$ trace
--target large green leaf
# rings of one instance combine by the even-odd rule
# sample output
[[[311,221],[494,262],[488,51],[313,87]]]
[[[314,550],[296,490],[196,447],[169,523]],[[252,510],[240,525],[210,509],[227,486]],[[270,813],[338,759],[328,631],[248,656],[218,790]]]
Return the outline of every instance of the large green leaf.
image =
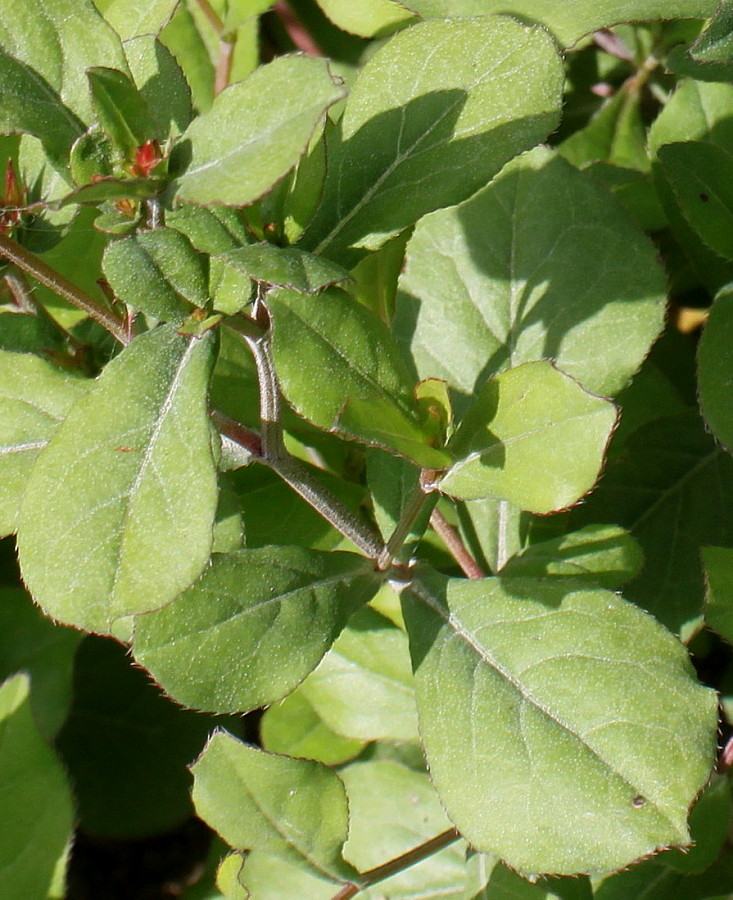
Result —
[[[573,0],[569,2],[559,3],[554,0],[410,0],[409,7],[423,17],[478,16],[494,13],[512,14],[521,20],[542,23],[552,32],[563,46],[571,46],[582,36],[596,30],[623,22],[662,19],[689,18],[703,18],[713,14],[717,5],[716,0],[603,0]]]
[[[1,351],[0,356],[0,534],[7,535],[15,531],[20,505],[28,477],[38,456],[76,401],[83,396],[90,382],[53,366],[39,356]]]
[[[39,733],[30,708],[30,679],[22,673],[7,681],[0,689],[0,770],[2,774],[0,785],[0,816],[5,825],[0,834],[0,881],[4,896],[11,900],[40,900],[48,897],[57,866],[63,863],[67,846],[72,836],[74,811],[70,788],[61,764]]]
[[[485,383],[449,445],[457,460],[437,484],[442,492],[461,499],[495,498],[507,500],[524,510],[542,514],[570,506],[592,488],[599,474],[605,450],[616,422],[617,412],[612,403],[590,394],[547,361],[536,361],[510,369]]]
[[[344,115],[327,148],[329,164],[322,203],[302,237],[302,244],[351,267],[367,249],[374,249],[430,211],[462,201],[487,183],[511,157],[543,140],[557,125],[563,71],[553,43],[543,29],[528,27],[507,17],[422,23],[402,31],[373,55],[363,70],[346,105]]]
[[[0,47],[34,70],[59,93],[62,100],[83,122],[92,122],[93,113],[86,75],[86,69],[93,66],[107,66],[127,72],[127,65],[119,37],[99,13],[91,0],[46,0],[42,3],[29,3],[24,0],[1,0],[0,5]]]
[[[715,435],[729,451],[733,451],[733,349],[731,339],[733,335],[733,292],[725,291],[714,300],[698,347],[699,385],[699,395],[701,408],[705,419]]]
[[[699,556],[703,546],[733,546],[733,460],[712,438],[695,412],[690,411],[650,422],[633,433],[625,443],[623,453],[609,464],[599,484],[583,505],[573,510],[570,521],[572,529],[588,523],[615,523],[627,529],[641,545],[646,561],[641,573],[625,588],[624,595],[650,611],[670,628],[686,639],[699,625],[704,596],[704,580]]]
[[[187,126],[192,118],[191,93],[184,76],[175,59],[167,48],[159,40],[147,34],[125,42],[124,48],[126,57],[135,82],[147,104],[150,113],[162,138],[180,134]]]
[[[196,251],[184,235],[172,228],[161,228],[128,236],[109,243],[103,257],[104,274],[116,295],[128,305],[157,319],[179,323],[191,313],[194,307],[205,307],[208,302],[208,260]]]
[[[36,463],[26,491],[19,524],[18,549],[24,579],[37,602],[54,618],[95,631],[108,632],[116,618],[165,605],[187,587],[199,573],[209,557],[217,498],[216,481],[205,402],[214,346],[212,333],[200,339],[178,335],[172,326],[163,326],[135,339],[105,370],[91,390],[76,404]]]
[[[235,848],[261,850],[335,882],[351,879],[356,873],[341,857],[348,830],[348,809],[344,786],[335,773],[316,762],[274,755],[244,744],[222,732],[213,735],[201,756],[193,766],[194,782],[193,798],[198,814]]]
[[[343,91],[333,78],[325,60],[300,56],[286,56],[258,69],[248,78],[231,86],[217,96],[211,110],[197,118],[184,133],[182,146],[190,155],[190,162],[178,182],[177,194],[181,199],[199,203],[223,203],[229,205],[246,205],[258,199],[296,164],[329,107],[343,96]]]
[[[139,838],[170,831],[189,819],[193,812],[190,794],[192,780],[186,767],[201,750],[217,722],[213,717],[181,708],[166,698],[143,671],[130,659],[127,648],[115,641],[88,636],[78,649],[74,669],[73,703],[68,718],[57,739],[57,746],[74,785],[79,817],[83,828],[89,833],[112,838]]]
[[[141,36],[158,34],[171,18],[180,0],[114,0],[105,4],[103,11],[105,19],[110,23],[124,41]]]
[[[432,214],[419,223],[407,249],[407,263],[400,285],[395,326],[398,339],[409,346],[420,377],[443,377],[455,391],[471,397],[486,377],[506,367],[549,357],[590,391],[605,395],[617,393],[640,365],[662,327],[666,291],[664,275],[652,247],[617,202],[548,148],[539,148],[511,162],[488,188],[461,206]]]
[[[668,846],[689,844],[686,813],[709,776],[716,741],[717,701],[714,692],[698,684],[684,648],[654,619],[613,593],[556,579],[508,579],[456,580],[425,571],[402,596],[410,639],[422,736],[432,776],[450,818],[475,849],[496,854],[520,872],[558,874],[609,871]]]
[[[273,319],[273,357],[283,392],[296,411],[321,428],[338,431],[390,449],[425,466],[443,467],[450,458],[442,451],[430,446],[431,438],[420,422],[410,377],[385,324],[363,306],[342,291],[331,289],[314,298],[293,291],[279,290],[268,295],[267,304]]]
[[[371,609],[366,609],[355,615],[316,669],[302,684],[300,691],[327,725],[337,733],[362,740],[384,740],[405,741],[418,740],[417,718],[406,636],[402,630]]]
[[[296,687],[320,660],[353,613],[376,593],[380,580],[369,561],[350,553],[327,553],[296,547],[271,547],[217,555],[199,580],[169,607],[138,619],[135,630],[134,651],[139,662],[144,665],[175,699],[191,707],[219,712],[247,711],[277,701]]]

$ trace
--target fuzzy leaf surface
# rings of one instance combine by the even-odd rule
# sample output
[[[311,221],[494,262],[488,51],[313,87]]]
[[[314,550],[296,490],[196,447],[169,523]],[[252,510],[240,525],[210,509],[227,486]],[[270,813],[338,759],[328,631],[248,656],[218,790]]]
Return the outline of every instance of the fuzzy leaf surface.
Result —
[[[348,830],[348,808],[344,786],[336,774],[321,764],[312,761],[274,755],[244,744],[227,734],[221,732],[213,735],[203,753],[193,766],[194,781],[193,800],[198,814],[234,848],[261,850],[333,881],[348,880],[355,872],[341,857]]]
[[[414,18],[414,14],[402,3],[395,0],[318,0],[319,5],[331,21],[343,30],[365,37],[369,37],[388,32]]]
[[[4,776],[0,790],[0,815],[3,821],[13,825],[3,829],[0,838],[0,881],[7,898],[47,898],[53,881],[55,869],[72,837],[74,813],[70,787],[60,762],[38,731],[30,705],[30,678],[24,674],[19,674],[5,682],[0,689],[0,766]]]
[[[123,41],[127,41],[138,37],[158,34],[171,18],[179,0],[112,0],[111,4],[107,2],[103,11],[105,19],[110,23]]]
[[[507,500],[524,510],[542,514],[570,506],[591,489],[598,478],[605,450],[616,422],[617,411],[611,402],[587,393],[580,385],[546,361],[536,361],[510,369],[485,384],[450,443],[450,448],[457,460],[440,481],[439,490],[460,499],[494,498]]]
[[[430,211],[462,201],[488,182],[511,157],[543,140],[555,127],[559,113],[562,72],[555,46],[543,29],[527,27],[511,19],[495,17],[421,23],[399,33],[369,59],[348,99],[344,115],[327,148],[329,163],[322,202],[300,240],[304,247],[323,254],[351,268],[368,249],[375,249]]]
[[[445,452],[429,446],[430,436],[421,427],[409,374],[384,323],[359,303],[338,289],[330,289],[313,298],[291,291],[279,290],[268,295],[267,304],[273,319],[273,357],[283,392],[296,411],[321,428],[344,432],[361,440],[389,448],[426,466],[443,467],[449,459]]]
[[[329,553],[283,546],[239,551],[215,556],[211,565],[194,585],[167,608],[139,619],[135,629],[134,654],[175,699],[191,707],[218,712],[244,712],[277,701],[295,688],[315,667],[353,613],[377,592],[380,580],[367,560],[350,553]]]
[[[144,34],[125,42],[124,49],[133,78],[145,101],[159,133],[162,139],[180,134],[190,122],[192,117],[191,92],[182,71],[170,51],[158,40],[149,34]]]
[[[58,426],[68,414],[74,403],[84,395],[91,382],[57,368],[35,355],[1,351],[0,356],[0,533],[4,536],[14,532],[21,503],[27,480],[39,454],[45,447]]]
[[[481,16],[492,13],[501,13],[515,16],[521,20],[539,22],[545,25],[556,37],[562,46],[571,46],[582,36],[598,29],[608,27],[622,22],[682,18],[704,18],[713,14],[717,7],[715,0],[603,0],[574,0],[574,2],[558,3],[553,0],[410,0],[409,7],[424,18],[455,16]]]
[[[654,249],[615,200],[548,148],[539,148],[512,161],[492,184],[464,204],[432,214],[419,223],[409,243],[405,270],[400,282],[395,325],[396,338],[408,348],[421,378],[442,377],[457,394],[459,413],[489,375],[527,361],[549,358],[590,391],[607,396],[617,393],[642,362],[663,324],[666,289],[664,276]]]
[[[422,736],[433,779],[450,818],[475,849],[494,854],[524,873],[567,874],[612,870],[669,845],[688,845],[687,812],[708,777],[716,739],[717,717],[715,693],[698,685],[684,647],[654,619],[613,593],[554,580],[496,578],[471,581],[452,579],[427,571],[401,596],[410,639]]]
[[[199,203],[221,203],[234,206],[245,205],[258,199],[296,164],[328,108],[343,96],[343,90],[335,81],[325,60],[301,56],[285,56],[259,68],[245,80],[232,85],[217,96],[210,110],[194,120],[182,137],[182,144],[190,149],[190,163],[178,181],[177,196],[184,200]]]
[[[108,367],[60,427],[32,471],[20,516],[18,544],[23,577],[35,599],[51,617],[91,630],[108,632],[116,618],[161,607],[183,591],[201,571],[209,556],[218,495],[205,402],[214,346],[213,334],[197,340],[178,335],[172,326],[163,326],[136,338]]]
[[[349,280],[350,276],[346,270],[330,261],[293,247],[281,248],[266,242],[262,242],[233,250],[217,258],[225,265],[234,268],[256,281],[273,286],[287,288],[302,293],[314,294],[326,287]]]
[[[155,128],[146,103],[130,76],[117,70],[105,67],[93,67],[86,70],[97,119],[104,131],[127,160],[132,160],[137,148],[156,137]]]

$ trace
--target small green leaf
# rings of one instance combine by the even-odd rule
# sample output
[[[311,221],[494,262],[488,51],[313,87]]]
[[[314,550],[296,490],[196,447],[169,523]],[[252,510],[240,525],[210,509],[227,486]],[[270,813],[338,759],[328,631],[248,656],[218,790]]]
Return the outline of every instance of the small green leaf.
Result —
[[[616,422],[617,412],[612,403],[585,392],[577,383],[544,360],[510,369],[484,385],[449,446],[457,460],[438,484],[440,491],[461,499],[495,498],[508,500],[524,510],[542,514],[570,506],[591,489],[598,478],[605,450]]]
[[[455,16],[481,16],[491,13],[501,13],[515,16],[523,21],[539,22],[546,26],[564,47],[571,46],[585,34],[623,22],[662,19],[693,18],[704,18],[713,14],[716,9],[716,0],[617,0],[600,3],[595,0],[575,0],[569,3],[559,3],[554,0],[410,0],[409,7],[424,18]]]
[[[416,707],[406,634],[372,609],[364,609],[355,615],[318,666],[301,686],[300,691],[324,722],[334,731],[342,735],[367,741],[376,740],[413,741],[418,739]]]
[[[486,184],[511,157],[543,140],[555,127],[559,115],[562,69],[556,50],[544,29],[528,27],[504,16],[421,23],[396,34],[368,60],[349,98],[340,126],[327,147],[328,167],[322,203],[301,239],[302,245],[352,268],[367,249],[373,250],[432,210],[458,203]]]
[[[368,38],[386,34],[406,24],[414,17],[414,13],[398,0],[318,0],[318,3],[330,20],[341,29]]]
[[[586,576],[601,587],[611,590],[617,590],[639,573],[644,561],[642,552],[636,540],[623,529],[612,525],[591,525],[554,539],[533,544],[511,559],[502,570],[502,575],[511,577],[576,576]]]
[[[53,205],[58,208],[71,205],[89,204],[97,206],[102,203],[126,199],[137,200],[152,198],[159,194],[162,186],[160,181],[149,178],[126,178],[105,177],[95,179],[93,183],[84,185],[68,194]]]
[[[108,177],[112,175],[115,158],[114,149],[107,134],[100,130],[98,126],[94,125],[78,138],[71,147],[69,162],[70,173],[75,184],[81,186],[87,185],[95,180],[98,176]]]
[[[179,0],[113,0],[105,5],[104,16],[125,42],[138,37],[158,34],[171,18]]]
[[[237,210],[219,206],[203,207],[191,204],[182,203],[174,210],[166,213],[166,225],[179,231],[187,237],[195,248],[201,252],[214,255],[223,254],[250,242],[250,238]]]
[[[395,324],[396,339],[409,346],[420,378],[439,377],[449,382],[459,415],[488,376],[524,362],[550,358],[588,390],[608,397],[618,392],[641,364],[662,327],[666,300],[666,282],[653,245],[644,237],[617,202],[550,149],[542,147],[513,160],[487,188],[462,205],[432,214],[419,223],[407,247],[406,265],[400,283]]]
[[[160,228],[130,236],[109,243],[103,257],[103,270],[115,294],[127,304],[157,319],[179,323],[191,313],[193,307],[204,308],[208,302],[208,275],[206,258],[194,250],[187,238],[175,229]]]
[[[697,141],[669,144],[659,148],[658,157],[665,174],[673,189],[685,217],[704,242],[717,253],[727,259],[733,259],[733,155],[710,143]]]
[[[133,649],[137,658],[177,701],[192,707],[217,712],[248,711],[276,701],[291,691],[313,670],[353,613],[376,593],[381,579],[369,561],[350,553],[324,553],[297,547],[271,547],[217,555],[199,580],[167,608],[137,619]]]
[[[698,685],[684,647],[650,616],[611,592],[589,588],[564,579],[451,579],[426,571],[402,596],[415,674],[421,733],[432,776],[448,814],[473,848],[497,855],[519,872],[557,874],[591,873],[616,869],[670,845],[688,845],[687,813],[691,803],[708,778],[716,740],[717,702],[714,692]]]
[[[336,774],[317,762],[274,755],[246,745],[222,732],[213,735],[204,751],[192,768],[194,779],[193,797],[197,813],[234,848],[264,851],[335,882],[351,880],[357,874],[343,859],[341,853],[348,829],[348,809],[344,787]]]
[[[733,411],[731,407],[733,400],[733,347],[730,340],[733,335],[733,292],[725,290],[714,300],[698,349],[698,375],[700,406],[705,419],[715,435],[729,451],[733,451]]]
[[[284,394],[296,411],[321,428],[344,432],[359,439],[386,447],[411,458],[423,466],[442,467],[450,460],[445,452],[429,446],[429,437],[421,427],[409,374],[385,325],[364,307],[341,291],[332,288],[315,298],[282,289],[268,295],[267,304],[273,318],[273,357]]]
[[[199,573],[209,557],[217,492],[205,398],[215,340],[211,333],[199,340],[182,338],[171,326],[163,326],[136,338],[105,370],[91,390],[73,408],[37,462],[27,487],[19,525],[18,546],[23,577],[35,599],[52,617],[88,629],[107,632],[116,618],[162,606],[183,591]]]
[[[164,139],[178,135],[185,130],[192,118],[191,92],[182,71],[172,54],[160,41],[147,33],[125,42],[124,49],[134,81],[146,103],[148,110],[160,138]]]
[[[97,118],[102,128],[110,137],[115,146],[126,160],[130,161],[134,159],[136,149],[148,141],[158,137],[145,100],[130,77],[124,73],[113,69],[102,67],[94,67],[87,70],[91,94]]]
[[[329,107],[343,96],[343,89],[336,84],[325,60],[299,56],[286,56],[258,69],[244,81],[234,84],[217,96],[210,111],[197,118],[183,134],[181,147],[190,149],[190,162],[178,182],[178,195],[181,199],[199,203],[222,203],[236,206],[251,203],[259,198],[296,164]]]
[[[74,403],[84,395],[91,382],[53,366],[35,355],[1,351],[0,359],[0,533],[4,536],[14,532],[26,482],[39,454],[45,447],[58,426],[68,414]]]
[[[66,855],[66,848],[72,836],[74,813],[70,787],[60,762],[41,736],[34,721],[30,703],[30,678],[20,673],[0,686],[0,770],[3,774],[0,790],[0,817],[6,826],[0,835],[0,883],[6,898],[48,898],[57,865]]]
[[[261,719],[260,730],[263,748],[271,752],[310,759],[329,765],[341,764],[357,756],[365,745],[365,741],[344,737],[331,730],[322,720],[301,689],[297,689],[281,702],[270,707]]]
[[[265,242],[242,247],[228,252],[218,257],[222,263],[243,273],[253,280],[265,284],[289,289],[301,293],[314,294],[327,287],[349,280],[351,276],[345,269],[325,259],[318,257],[294,247],[281,248]]]

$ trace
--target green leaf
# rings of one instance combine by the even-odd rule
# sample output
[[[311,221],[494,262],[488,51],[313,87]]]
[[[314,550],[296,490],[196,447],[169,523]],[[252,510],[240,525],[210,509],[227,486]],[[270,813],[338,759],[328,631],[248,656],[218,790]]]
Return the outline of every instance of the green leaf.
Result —
[[[730,344],[733,333],[733,291],[724,291],[714,300],[698,348],[698,377],[700,406],[705,419],[717,438],[729,451],[733,451],[733,413],[730,408],[733,401],[733,349]]]
[[[172,54],[160,41],[148,34],[126,41],[124,48],[133,78],[147,105],[149,115],[153,118],[156,130],[162,140],[177,135],[184,131],[192,119],[191,92],[182,71]]]
[[[117,618],[163,606],[186,588],[199,573],[209,557],[217,493],[205,399],[214,346],[213,334],[194,340],[180,336],[169,325],[137,337],[105,370],[91,390],[75,405],[35,465],[25,495],[19,524],[18,547],[23,577],[36,601],[54,618],[92,630],[107,632]]]
[[[190,162],[178,181],[177,194],[181,199],[199,203],[224,203],[228,205],[246,205],[258,199],[297,163],[329,107],[343,96],[343,91],[336,83],[325,60],[300,56],[286,56],[258,69],[245,81],[234,84],[217,96],[210,111],[197,118],[184,133],[182,146],[190,149]]]
[[[485,384],[449,445],[457,460],[438,483],[440,491],[461,499],[495,498],[508,500],[525,510],[541,514],[568,507],[589,491],[597,480],[607,445],[616,422],[617,412],[613,404],[586,392],[573,380],[546,361],[537,361],[510,369]]]
[[[318,4],[333,23],[343,30],[368,38],[388,33],[406,24],[414,17],[414,13],[403,4],[394,0],[318,0]]]
[[[0,589],[0,681],[22,670],[31,678],[30,705],[40,733],[47,740],[52,739],[65,720],[71,700],[71,677],[74,654],[82,635],[77,631],[56,625],[46,618],[22,588],[4,587]]]
[[[213,92],[215,75],[214,68],[206,45],[197,27],[187,3],[180,3],[171,20],[160,34],[161,41],[169,50],[181,68],[190,87],[194,107],[200,112],[208,110],[213,102]]]
[[[179,0],[112,0],[104,10],[104,17],[118,33],[124,42],[134,38],[158,34],[171,18]]]
[[[73,782],[82,827],[89,833],[112,838],[141,838],[170,831],[189,819],[193,812],[190,794],[192,780],[186,766],[200,751],[217,722],[211,717],[179,707],[163,696],[144,671],[133,664],[125,647],[115,641],[88,636],[78,649],[74,670],[74,700],[69,716],[57,739],[57,746]]]
[[[713,14],[716,9],[716,0],[612,0],[600,3],[595,0],[576,0],[570,3],[558,3],[553,0],[410,0],[409,7],[424,18],[455,16],[480,16],[492,13],[500,13],[513,15],[522,20],[542,23],[553,33],[563,47],[574,45],[580,37],[593,31],[623,22],[683,18],[704,18]]]
[[[179,231],[187,237],[195,248],[201,252],[214,255],[221,254],[249,243],[250,239],[237,210],[224,207],[203,207],[190,204],[179,204],[177,208],[166,214],[166,225]]]
[[[4,536],[15,532],[21,502],[28,478],[38,456],[76,401],[84,395],[90,382],[54,366],[35,355],[1,351],[0,359],[0,533]]]
[[[126,199],[136,200],[153,198],[160,193],[161,187],[160,181],[149,178],[124,178],[105,177],[96,179],[92,184],[86,184],[63,197],[54,205],[59,208],[71,205],[87,204],[98,205],[105,202]]]
[[[60,762],[41,736],[34,721],[30,703],[30,678],[21,673],[0,686],[0,770],[3,774],[0,790],[0,816],[7,825],[0,836],[0,881],[6,898],[47,898],[53,882],[56,868],[66,855],[66,848],[72,836],[74,812],[70,788]]]
[[[421,426],[408,372],[385,325],[364,307],[341,291],[332,288],[315,298],[281,289],[268,295],[267,304],[273,319],[273,357],[284,394],[296,411],[321,428],[343,432],[359,439],[386,447],[425,466],[443,467],[450,458],[442,451],[428,445],[430,439]]]
[[[726,639],[729,643],[733,643],[733,549],[729,548],[708,546],[702,548],[702,557],[707,587],[707,602],[705,608],[705,620],[709,627]]]
[[[365,745],[365,741],[344,737],[331,730],[322,720],[301,689],[297,689],[281,702],[270,707],[265,713],[260,724],[260,733],[263,749],[276,753],[310,759],[329,765],[341,764],[357,756]]]
[[[265,284],[289,289],[301,293],[314,294],[327,287],[349,280],[351,276],[345,269],[325,259],[318,257],[294,247],[281,248],[269,243],[263,242],[232,250],[218,257],[222,263],[243,273],[253,280]]]
[[[103,271],[115,294],[128,305],[157,319],[179,323],[189,315],[194,307],[204,308],[208,302],[208,268],[206,258],[195,250],[185,236],[172,228],[160,228],[129,236],[109,243],[103,256]]]
[[[505,579],[457,580],[426,571],[402,596],[415,674],[420,726],[431,774],[448,814],[469,843],[477,850],[496,854],[519,872],[563,874],[609,871],[670,845],[688,845],[687,811],[708,777],[716,741],[717,703],[714,693],[698,684],[684,648],[651,617],[613,593],[558,579]]]
[[[385,542],[389,540],[402,517],[417,498],[423,504],[422,509],[406,537],[400,554],[400,558],[409,559],[417,543],[424,533],[434,504],[430,501],[438,499],[426,497],[420,486],[420,471],[415,465],[404,459],[399,458],[377,449],[370,449],[366,455],[366,468],[367,482],[371,495],[375,519]]]
[[[351,268],[366,249],[373,250],[430,211],[462,201],[488,182],[511,157],[543,140],[555,127],[559,114],[562,71],[555,47],[543,29],[527,27],[507,17],[422,23],[400,32],[370,58],[350,95],[340,126],[327,148],[329,164],[322,202],[301,240],[304,247],[326,255]]]
[[[135,656],[177,701],[192,707],[218,712],[249,711],[280,699],[292,690],[313,670],[353,613],[376,593],[381,579],[369,561],[350,553],[324,553],[297,547],[271,547],[217,555],[199,580],[169,607],[137,620],[134,643]]]
[[[354,871],[343,859],[341,853],[348,829],[348,810],[345,790],[337,775],[317,762],[274,755],[244,744],[222,732],[213,735],[201,756],[193,766],[194,782],[193,797],[197,813],[234,848],[261,850],[337,883],[355,877]]]
[[[610,462],[598,486],[585,502],[571,512],[570,527],[575,529],[589,523],[614,523],[626,528],[642,547],[646,561],[641,573],[624,589],[625,596],[650,611],[669,628],[687,638],[699,627],[704,595],[704,583],[700,558],[701,547],[733,545],[733,460],[714,441],[695,412],[688,412],[652,421],[627,438],[622,455]]]
[[[81,121],[90,124],[93,118],[93,112],[86,74],[87,68],[95,66],[107,66],[127,73],[127,66],[119,37],[98,12],[91,0],[46,0],[42,3],[28,3],[24,0],[0,0],[0,45],[6,52],[31,68],[59,93],[61,100]]]
[[[0,48],[0,90],[4,99],[0,111],[0,130],[5,133],[18,132],[30,134],[40,139],[51,160],[61,164],[67,158],[72,144],[84,132],[84,126],[74,114],[61,101],[58,94],[43,77],[22,62],[15,59]]]
[[[400,284],[395,325],[398,340],[409,345],[420,377],[443,377],[452,389],[470,398],[489,375],[527,361],[549,358],[590,391],[606,396],[616,394],[640,365],[662,327],[666,295],[665,279],[654,249],[615,201],[548,148],[539,148],[511,162],[489,187],[461,206],[433,214],[419,223],[407,249],[407,263]],[[463,399],[458,412],[464,412],[467,401]]]
[[[636,540],[623,529],[613,525],[590,525],[579,530],[556,538],[531,545],[510,560],[502,570],[502,575],[510,577],[587,576],[587,580],[610,590],[617,590],[639,573],[644,561],[642,552]]]
[[[134,159],[136,149],[157,136],[146,102],[130,77],[118,70],[102,67],[94,67],[86,70],[97,119],[114,144],[121,152],[125,159],[130,160]]]
[[[372,609],[364,609],[355,615],[318,666],[301,686],[300,691],[327,726],[339,734],[366,741],[378,740],[409,741],[419,740],[413,683],[406,634]]]
[[[733,155],[710,143],[690,141],[665,145],[658,150],[658,158],[666,176],[674,191],[684,216],[703,241],[717,253],[727,259],[733,259]]]
[[[690,818],[690,831],[694,844],[687,853],[676,849],[668,852],[660,860],[673,869],[687,873],[703,872],[714,863],[726,840],[731,808],[730,785],[725,775],[714,774],[693,808]]]

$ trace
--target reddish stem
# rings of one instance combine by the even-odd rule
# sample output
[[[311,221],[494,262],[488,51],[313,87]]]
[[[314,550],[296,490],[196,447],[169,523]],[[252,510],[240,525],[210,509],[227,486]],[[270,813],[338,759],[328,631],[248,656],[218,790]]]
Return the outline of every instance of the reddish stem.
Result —
[[[311,56],[325,56],[323,50],[299,20],[286,0],[278,0],[272,9],[281,21],[288,35],[298,49]]]
[[[486,576],[468,551],[457,531],[447,521],[436,508],[431,515],[430,524],[442,540],[468,579],[480,579]]]

